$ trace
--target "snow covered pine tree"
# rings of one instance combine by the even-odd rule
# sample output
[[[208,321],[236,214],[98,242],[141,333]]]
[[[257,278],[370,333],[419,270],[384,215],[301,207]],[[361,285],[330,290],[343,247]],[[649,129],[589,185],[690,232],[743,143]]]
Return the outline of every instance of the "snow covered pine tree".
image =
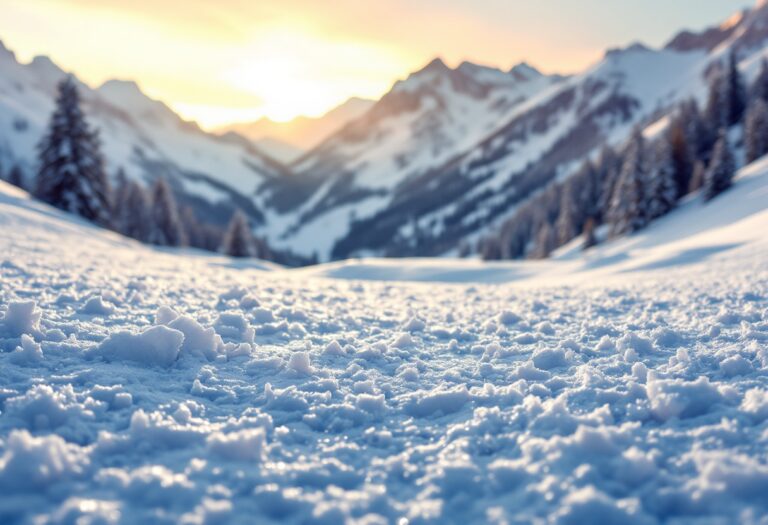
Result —
[[[150,209],[149,200],[145,190],[140,184],[135,181],[125,181],[125,187],[120,190],[121,198],[119,202],[116,202],[115,213],[115,227],[117,231],[127,236],[143,242],[148,242],[150,233],[152,229],[151,225],[147,221]]]
[[[56,207],[83,217],[104,226],[108,226],[110,222],[110,190],[100,149],[100,144],[97,132],[91,130],[80,107],[80,97],[73,77],[69,76],[59,83],[55,110],[50,120],[48,130],[38,146],[39,158],[39,167],[35,192],[40,199]]]
[[[622,166],[611,201],[611,205],[608,214],[608,221],[611,226],[611,235],[615,236],[636,231],[644,227],[648,222],[646,206],[646,195],[644,182],[646,169],[645,154],[645,142],[640,129],[636,129],[627,148]]]
[[[653,156],[647,178],[647,185],[646,207],[649,220],[657,218],[669,212],[676,204],[678,191],[675,173],[675,162],[673,146],[668,137],[664,136],[653,143]]]
[[[244,213],[238,209],[233,215],[230,222],[220,250],[223,254],[235,257],[253,257],[257,255],[253,236],[247,219]]]
[[[186,234],[179,218],[178,208],[172,192],[165,178],[159,178],[155,183],[151,191],[150,214],[151,220],[148,238],[149,243],[160,246],[187,246]]]
[[[704,175],[703,187],[705,200],[709,200],[715,197],[730,187],[736,170],[735,165],[735,161],[729,143],[726,130],[721,130],[718,140],[713,151],[711,163]]]
[[[762,98],[757,98],[751,104],[746,116],[744,136],[746,161],[750,163],[768,153],[768,105]]]

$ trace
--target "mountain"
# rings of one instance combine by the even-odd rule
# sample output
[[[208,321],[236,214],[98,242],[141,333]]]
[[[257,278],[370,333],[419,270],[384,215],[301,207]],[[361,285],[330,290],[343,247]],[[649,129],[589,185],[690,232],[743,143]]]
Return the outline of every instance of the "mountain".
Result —
[[[389,207],[399,187],[440,166],[497,129],[531,98],[541,93],[554,92],[564,79],[558,75],[547,76],[526,64],[520,64],[507,72],[466,62],[453,69],[437,58],[421,70],[396,83],[388,93],[361,117],[349,123],[294,164],[292,177],[267,182],[260,197],[263,209],[270,209],[271,241],[314,251],[323,259],[338,255],[333,250],[334,244],[349,233],[351,222],[367,218]],[[411,215],[405,214],[402,218],[407,222]]]
[[[327,260],[359,256],[432,256],[454,254],[498,229],[516,209],[552,181],[567,178],[587,158],[594,157],[603,144],[621,145],[634,127],[661,120],[680,101],[693,96],[703,103],[712,67],[733,51],[738,54],[741,69],[751,77],[765,54],[768,37],[768,5],[761,1],[752,9],[738,13],[724,23],[700,32],[682,31],[660,50],[638,44],[608,51],[600,61],[572,77],[544,74],[524,62],[506,71],[466,62],[452,69],[439,58],[399,82],[377,102],[359,101],[345,104],[323,119],[345,123],[289,165],[275,160],[238,131],[210,135],[175,115],[167,106],[144,95],[134,82],[111,81],[96,89],[82,85],[86,113],[102,135],[110,173],[123,166],[130,177],[148,181],[162,174],[169,178],[180,199],[213,222],[224,223],[236,206],[245,210],[272,246]],[[0,47],[0,166],[20,163],[29,176],[33,171],[35,147],[50,114],[56,83],[66,73],[42,56],[20,65],[11,52]]]
[[[524,64],[507,73],[469,64],[451,70],[438,59],[394,88],[363,117],[347,125],[296,163],[293,177],[267,182],[262,197],[273,225],[282,221],[286,227],[275,241],[316,250],[322,259],[340,259],[355,255],[440,255],[454,253],[463,245],[470,245],[511,215],[517,206],[555,178],[568,177],[583,160],[595,155],[603,144],[621,145],[635,125],[660,119],[679,101],[692,96],[704,103],[711,67],[732,51],[737,52],[742,70],[752,76],[764,54],[768,35],[768,7],[762,0],[752,9],[735,15],[728,22],[699,33],[682,32],[660,50],[638,44],[611,50],[595,65],[570,78],[546,77]]]
[[[299,117],[287,122],[277,122],[267,118],[262,118],[254,122],[233,124],[224,127],[217,131],[226,133],[232,131],[248,138],[256,143],[261,149],[282,162],[291,163],[350,121],[360,117],[373,106],[375,102],[371,100],[354,97],[319,117]]]
[[[109,174],[115,174],[119,167],[131,178],[149,182],[160,176],[167,177],[182,202],[191,205],[206,221],[224,224],[234,207],[240,207],[255,221],[264,221],[264,213],[254,205],[253,195],[266,180],[282,177],[288,172],[280,163],[267,156],[244,138],[232,135],[222,137],[206,133],[194,123],[184,121],[164,104],[146,96],[135,82],[112,80],[95,89],[79,82],[84,109],[91,124],[99,130]],[[43,133],[52,110],[57,83],[68,74],[46,57],[37,57],[27,64],[20,63],[11,51],[0,42],[0,166],[21,165],[28,179],[35,173],[36,145]]]

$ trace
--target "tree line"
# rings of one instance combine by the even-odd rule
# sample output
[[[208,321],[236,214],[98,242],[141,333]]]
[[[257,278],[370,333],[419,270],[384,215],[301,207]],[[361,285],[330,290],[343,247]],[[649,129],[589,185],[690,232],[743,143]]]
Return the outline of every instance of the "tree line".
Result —
[[[141,242],[158,246],[190,247],[219,252],[235,257],[275,258],[265,241],[254,236],[247,217],[240,209],[235,210],[226,229],[199,221],[189,206],[180,207],[167,180],[159,176],[149,188],[134,180],[129,180],[121,168],[115,176],[117,183],[113,188],[106,171],[98,131],[90,127],[82,110],[79,92],[72,75],[59,82],[55,106],[45,133],[38,145],[38,168],[34,180],[28,182],[20,166],[16,163],[6,172],[0,165],[0,177],[17,186],[27,189],[39,199],[57,208],[75,214],[103,227],[111,229]]]
[[[749,163],[768,153],[768,62],[764,61],[754,82],[748,88],[738,66],[737,57],[732,53],[725,62],[716,64],[710,73],[710,84],[706,106],[702,109],[694,99],[683,101],[669,115],[663,132],[649,139],[644,136],[642,128],[636,127],[621,151],[606,145],[596,158],[587,160],[565,181],[551,183],[536,196],[521,206],[496,234],[479,241],[478,250],[484,259],[546,258],[557,248],[582,235],[585,250],[600,241],[596,231],[605,232],[606,238],[613,238],[640,230],[654,220],[670,212],[681,198],[694,191],[701,191],[706,200],[712,199],[729,188],[737,168],[734,145],[743,146],[745,162]]]

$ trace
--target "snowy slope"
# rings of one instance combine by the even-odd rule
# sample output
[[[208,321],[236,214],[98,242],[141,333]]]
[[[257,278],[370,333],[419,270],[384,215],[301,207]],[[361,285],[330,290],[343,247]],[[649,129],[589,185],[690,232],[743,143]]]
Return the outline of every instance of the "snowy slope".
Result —
[[[465,62],[453,70],[436,58],[423,69],[396,83],[390,92],[360,118],[353,121],[298,161],[293,167],[296,172],[293,177],[268,184],[262,197],[263,202],[275,211],[270,217],[274,224],[284,224],[284,228],[276,227],[272,230],[279,233],[272,241],[315,251],[324,259],[328,258],[335,242],[346,234],[353,220],[367,217],[388,206],[398,186],[439,166],[498,128],[522,102],[535,94],[549,89],[562,80],[559,76],[545,76],[524,63],[506,72]]]
[[[79,85],[87,116],[94,127],[99,128],[105,156],[111,175],[121,166],[130,177],[150,181],[161,175],[168,177],[179,193],[198,206],[207,203],[208,207],[201,209],[215,220],[235,203],[258,220],[262,213],[254,206],[253,195],[264,180],[285,175],[285,169],[258,151],[245,139],[230,136],[223,138],[205,133],[193,123],[185,122],[162,103],[148,98],[134,82],[112,80],[94,90],[83,84]],[[66,74],[47,57],[38,57],[28,64],[21,64],[0,42],[0,163],[6,167],[18,162],[30,177],[35,171],[35,147],[42,134],[52,110],[57,84]]]
[[[484,113],[475,107],[467,113],[439,112],[455,124],[452,128],[437,116],[433,134],[427,134],[438,146],[413,138],[408,122],[392,124],[392,128],[361,121],[360,128],[373,128],[368,134],[342,132],[308,156],[301,165],[305,181],[322,180],[323,184],[306,184],[313,196],[301,206],[301,220],[283,234],[287,243],[294,239],[317,247],[322,257],[345,258],[355,255],[441,255],[455,253],[462,243],[471,244],[508,218],[520,203],[553,179],[566,177],[584,160],[606,143],[621,145],[635,124],[653,122],[684,98],[705,98],[710,66],[733,50],[738,51],[744,71],[751,74],[756,71],[768,43],[768,7],[761,2],[752,10],[734,17],[724,24],[698,34],[683,32],[662,49],[651,49],[640,44],[608,51],[603,59],[585,71],[545,89],[538,85],[520,104],[490,115],[490,124],[483,123]],[[426,81],[446,68],[435,65],[427,68]],[[451,150],[440,156],[439,144],[445,134]],[[476,122],[487,133],[462,133]],[[463,140],[454,140],[450,130],[455,130]],[[408,161],[403,169],[397,164],[402,158]],[[408,108],[408,98],[400,103]]]
[[[0,523],[402,523],[524,523],[551,524],[760,523],[768,511],[765,496],[768,460],[768,158],[743,170],[734,188],[705,206],[695,198],[641,234],[598,248],[583,258],[567,253],[550,262],[489,264],[461,261],[350,262],[297,271],[196,253],[150,250],[30,200],[25,193],[0,184]],[[432,283],[396,283],[409,278]]]
[[[401,281],[502,283],[520,281],[530,284],[563,282],[568,284],[623,280],[628,275],[643,271],[666,272],[676,268],[705,264],[712,258],[739,259],[731,250],[751,252],[764,249],[768,241],[768,158],[764,158],[746,167],[737,174],[734,187],[713,201],[705,202],[699,193],[690,196],[668,215],[655,221],[639,233],[598,245],[585,253],[582,249],[583,240],[578,238],[555,253],[549,261],[516,261],[487,263],[475,260],[435,259],[411,259],[408,264],[388,259],[356,259],[306,268],[296,272],[309,276],[364,280]],[[768,270],[768,260],[763,269]]]

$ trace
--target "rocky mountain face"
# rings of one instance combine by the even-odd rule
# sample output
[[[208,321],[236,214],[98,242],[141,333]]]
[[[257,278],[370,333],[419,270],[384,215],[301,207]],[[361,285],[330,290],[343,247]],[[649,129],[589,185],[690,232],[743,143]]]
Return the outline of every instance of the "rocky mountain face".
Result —
[[[345,238],[358,223],[392,208],[406,186],[451,161],[454,157],[495,132],[536,94],[556,91],[563,77],[544,75],[524,63],[506,72],[465,62],[453,70],[437,59],[399,83],[362,117],[348,124],[293,165],[294,174],[288,179],[276,179],[266,183],[261,196],[263,208],[271,210],[270,222],[285,226],[278,230],[272,229],[272,242],[306,247],[325,259],[336,255],[335,244]],[[411,218],[410,213],[402,217],[406,222]]]

